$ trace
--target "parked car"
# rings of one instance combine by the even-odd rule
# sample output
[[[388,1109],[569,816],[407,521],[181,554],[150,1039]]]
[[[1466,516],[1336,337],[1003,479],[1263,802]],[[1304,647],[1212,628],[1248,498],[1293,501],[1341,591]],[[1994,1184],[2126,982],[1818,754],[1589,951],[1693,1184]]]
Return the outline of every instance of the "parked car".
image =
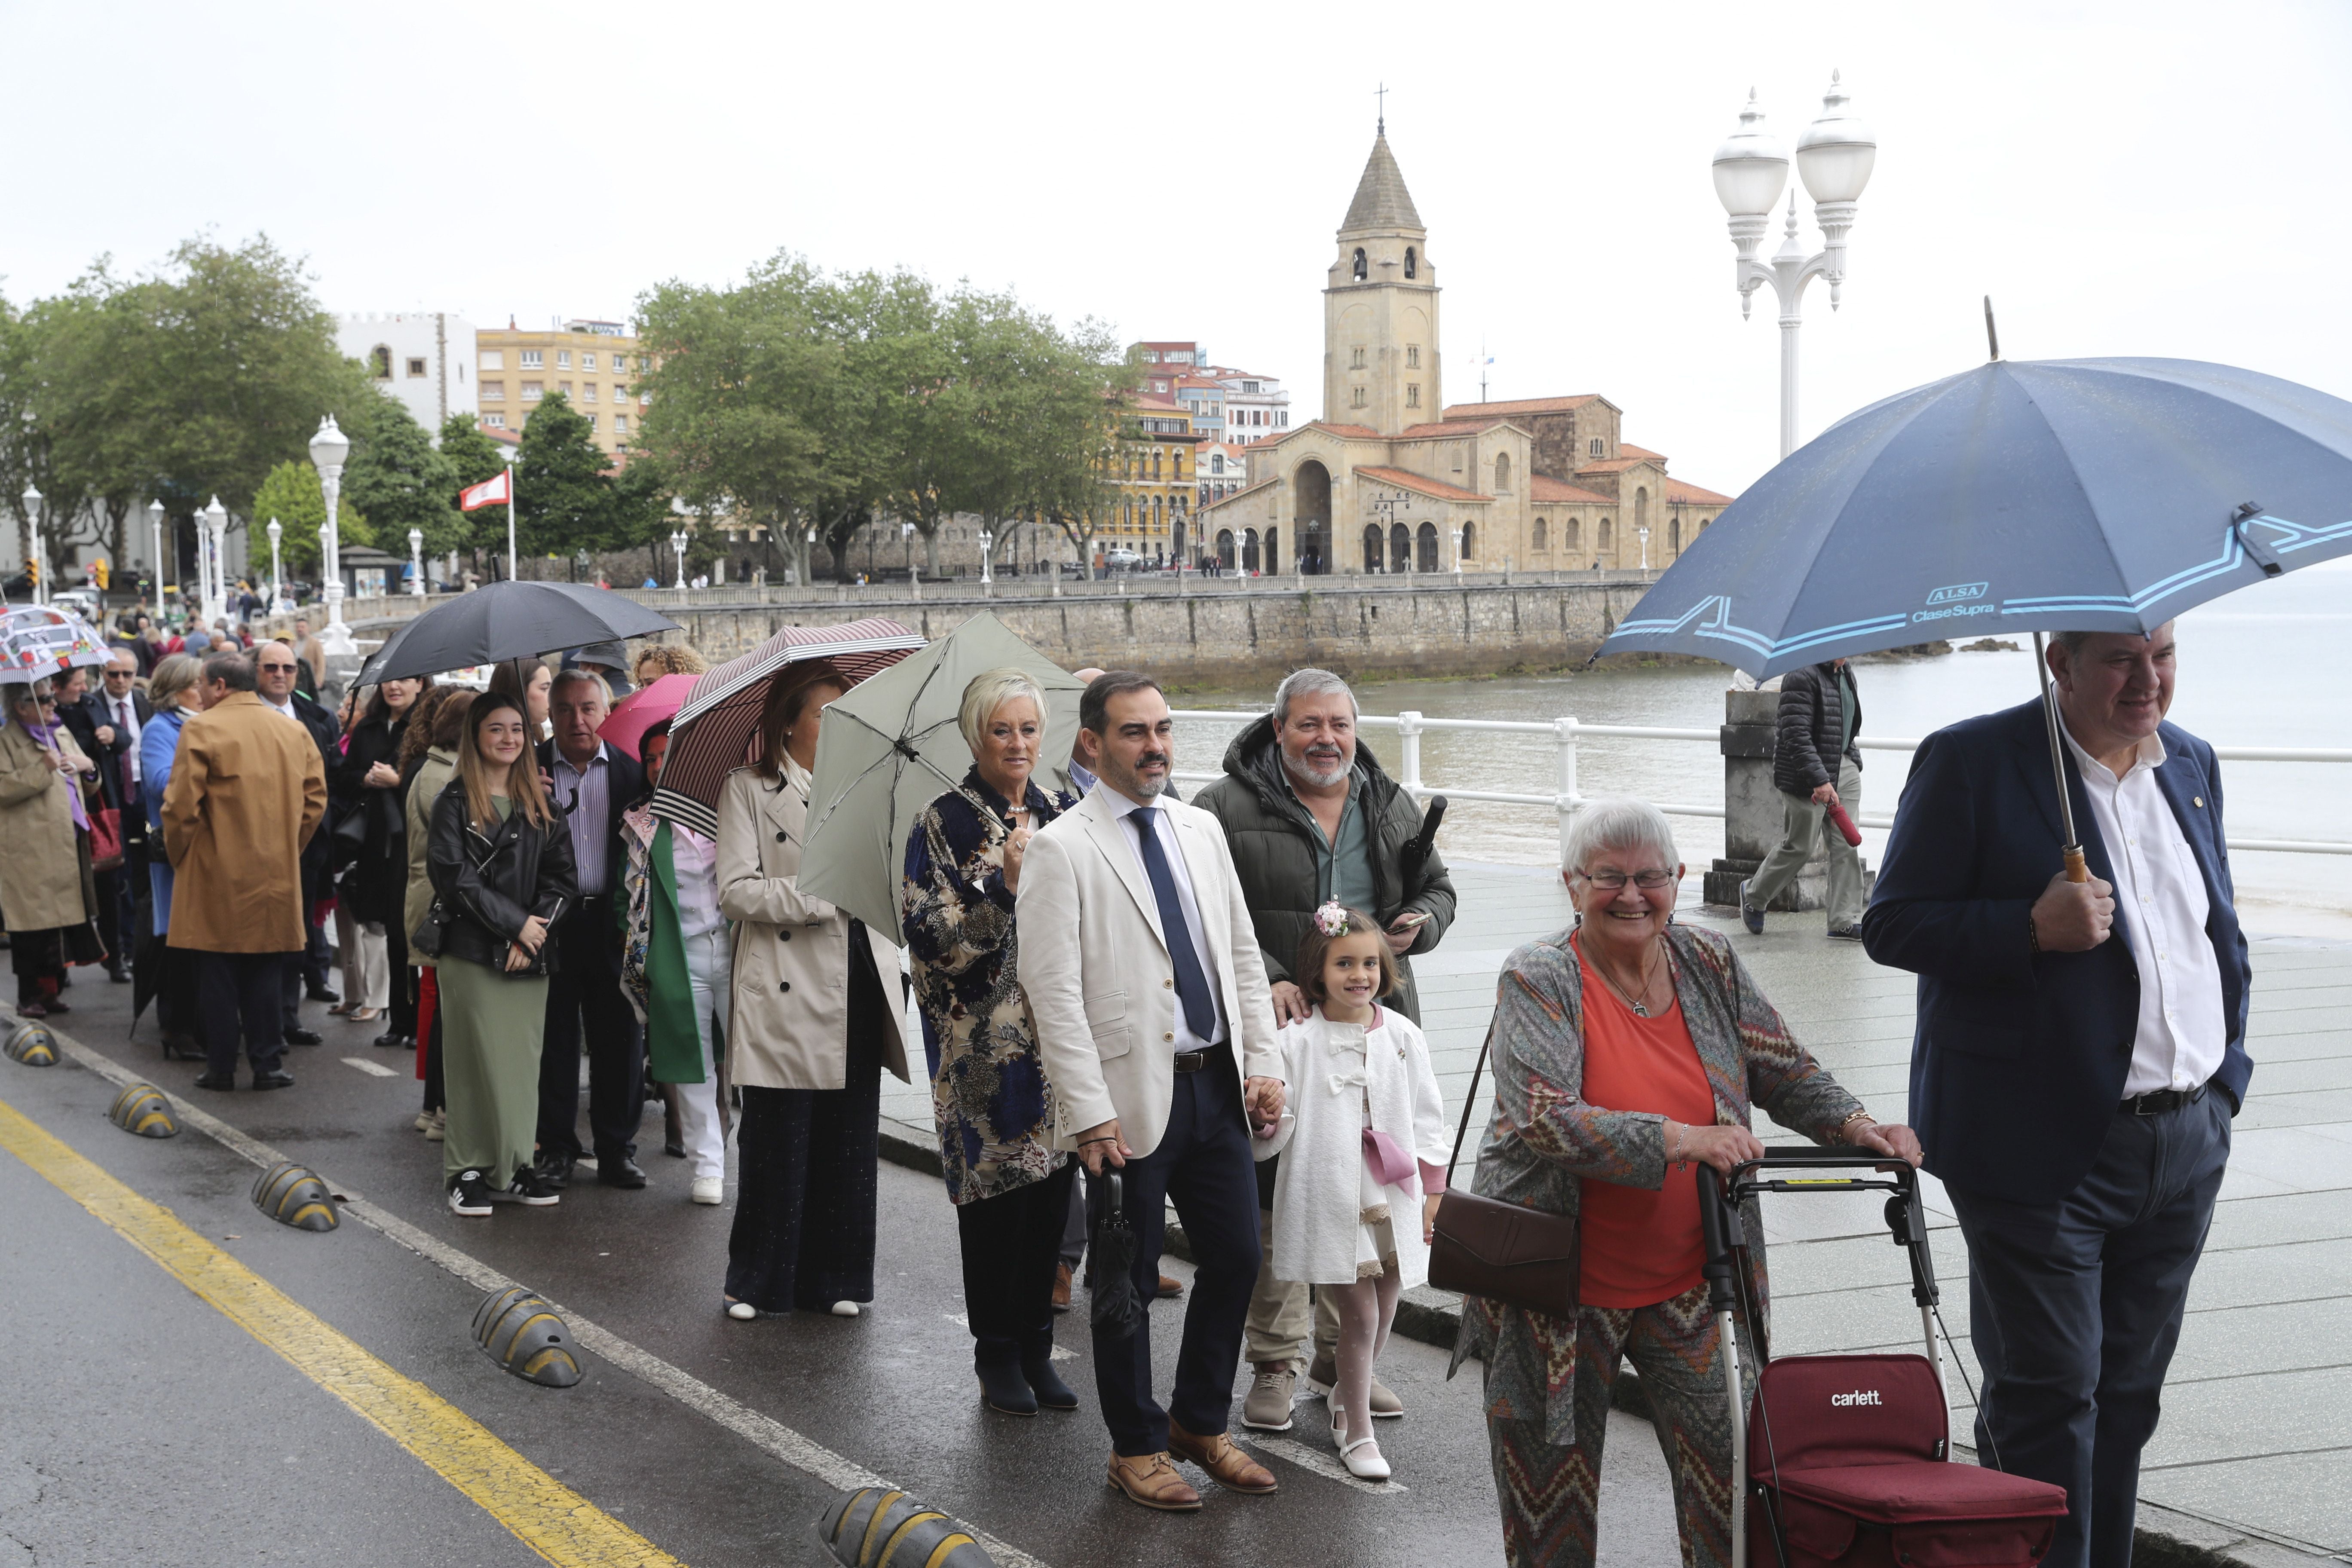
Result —
[[[1139,569],[1149,564],[1148,558],[1137,551],[1122,548],[1114,548],[1105,552],[1104,558],[1107,568],[1111,571],[1132,571]]]

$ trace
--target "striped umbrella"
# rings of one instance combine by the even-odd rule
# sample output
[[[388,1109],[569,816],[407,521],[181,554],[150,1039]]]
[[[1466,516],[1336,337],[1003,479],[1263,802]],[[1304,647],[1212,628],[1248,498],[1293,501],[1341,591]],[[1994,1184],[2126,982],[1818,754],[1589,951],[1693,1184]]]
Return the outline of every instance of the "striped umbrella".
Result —
[[[718,805],[727,774],[751,761],[768,690],[774,678],[792,664],[821,660],[847,685],[855,685],[924,646],[926,639],[897,621],[875,616],[835,626],[787,627],[756,649],[700,675],[672,722],[670,747],[653,807],[656,816],[715,838]]]

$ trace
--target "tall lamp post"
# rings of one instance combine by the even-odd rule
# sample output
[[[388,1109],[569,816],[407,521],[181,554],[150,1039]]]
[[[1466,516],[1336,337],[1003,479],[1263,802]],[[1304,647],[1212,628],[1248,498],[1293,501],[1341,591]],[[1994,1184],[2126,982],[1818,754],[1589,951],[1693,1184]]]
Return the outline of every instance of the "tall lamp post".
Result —
[[[228,516],[215,494],[201,515],[205,532],[210,540],[209,557],[211,569],[206,589],[205,614],[207,624],[225,619],[228,613],[225,574],[225,535]]]
[[[422,598],[427,593],[421,552],[424,536],[420,529],[412,527],[408,531],[407,538],[411,546],[413,576],[411,594]]]
[[[163,603],[163,592],[166,565],[163,545],[163,525],[166,510],[159,499],[152,500],[146,512],[150,523],[152,549],[152,606],[160,625]]]
[[[31,533],[33,548],[32,601],[36,605],[47,604],[48,599],[47,566],[42,525],[41,506],[44,497],[29,481],[21,498]]]
[[[271,582],[270,612],[273,616],[280,613],[284,598],[282,584],[281,555],[282,527],[278,520],[273,517],[268,522],[266,531],[271,546]]]
[[[679,591],[687,588],[685,574],[684,559],[688,539],[683,531],[674,531],[669,537],[669,542],[673,550],[677,564],[677,576],[676,586]]]
[[[320,647],[328,657],[348,657],[357,652],[352,635],[342,620],[343,587],[340,574],[339,537],[337,521],[341,475],[351,447],[331,414],[325,416],[310,443],[310,453],[320,478],[326,519],[321,527],[323,582],[322,592],[326,608],[326,624],[318,636]]]
[[[1799,243],[1794,193],[1790,194],[1783,245],[1768,264],[1756,258],[1785,184],[1789,160],[1778,142],[1760,128],[1764,117],[1752,90],[1738,131],[1719,146],[1712,162],[1715,190],[1729,216],[1728,230],[1738,253],[1734,276],[1746,316],[1759,285],[1771,283],[1780,307],[1780,453],[1784,459],[1798,445],[1798,374],[1801,300],[1805,287],[1816,275],[1828,279],[1832,310],[1837,309],[1846,271],[1846,239],[1874,166],[1877,143],[1865,125],[1846,111],[1847,97],[1834,71],[1821,115],[1800,138],[1795,154],[1801,179],[1815,203],[1814,215],[1825,240],[1822,251],[1808,257]]]
[[[992,559],[994,536],[991,531],[983,529],[977,534],[977,541],[982,550],[981,573],[981,581],[984,590],[992,587]]]
[[[1641,552],[1640,559],[1642,570],[1645,572],[1649,569],[1647,560],[1647,542],[1651,530],[1645,522],[1636,525],[1636,531]]]
[[[1463,568],[1462,554],[1462,529],[1457,526],[1452,530],[1453,573],[1456,579],[1456,585],[1459,586]]]

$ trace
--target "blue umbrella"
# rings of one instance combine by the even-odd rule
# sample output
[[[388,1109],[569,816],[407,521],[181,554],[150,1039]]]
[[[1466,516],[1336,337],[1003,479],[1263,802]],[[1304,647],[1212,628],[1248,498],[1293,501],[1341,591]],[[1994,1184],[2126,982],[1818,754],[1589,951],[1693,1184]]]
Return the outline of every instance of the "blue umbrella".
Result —
[[[2150,631],[2194,605],[2284,571],[2352,552],[2352,403],[2259,373],[2191,361],[2125,358],[1991,363],[1888,398],[1848,416],[1764,475],[1681,554],[1598,652],[1685,652],[1733,664],[1761,679],[1811,663],[1960,635],[2043,633],[2063,630]],[[2054,710],[2047,701],[2053,760],[2059,765]]]

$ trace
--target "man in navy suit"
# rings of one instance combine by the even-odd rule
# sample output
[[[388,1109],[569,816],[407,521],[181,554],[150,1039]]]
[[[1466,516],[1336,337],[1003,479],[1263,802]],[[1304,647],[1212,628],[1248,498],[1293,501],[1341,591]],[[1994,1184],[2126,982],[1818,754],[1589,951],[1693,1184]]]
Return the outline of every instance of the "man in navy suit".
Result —
[[[2061,868],[2063,830],[2042,708],[2039,701],[1949,727],[1923,742],[1906,784],[1863,932],[1872,958],[1920,974],[1909,1105],[1931,1172],[1943,1180],[1970,1251],[1972,1336],[1985,1378],[1975,1435],[1981,1462],[2065,1487],[2071,1510],[2045,1562],[2054,1568],[2129,1568],[2140,1452],[2157,1425],[2161,1390],[2252,1068],[2242,1042],[2251,975],[2224,845],[2220,780],[2211,747],[2163,720],[2174,692],[2175,635],[2169,623],[2151,634],[2060,633],[2050,649],[2073,812],[2092,878],[2071,883]]]

